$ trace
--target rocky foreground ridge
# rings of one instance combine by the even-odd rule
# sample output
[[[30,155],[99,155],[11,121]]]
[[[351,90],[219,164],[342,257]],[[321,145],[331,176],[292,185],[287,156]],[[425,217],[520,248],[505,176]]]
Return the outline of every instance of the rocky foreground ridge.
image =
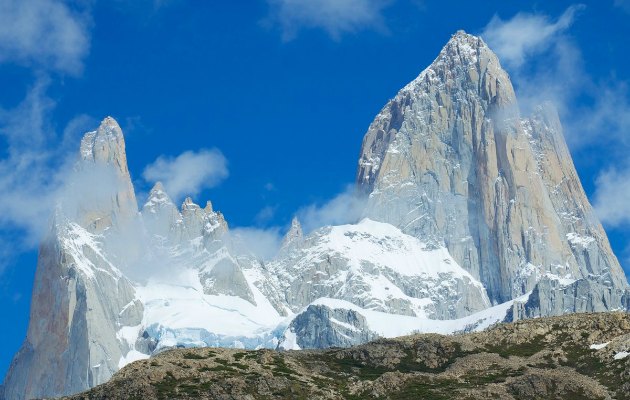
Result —
[[[379,340],[348,349],[308,350],[281,352],[269,350],[248,351],[232,349],[180,349],[167,351],[150,359],[132,363],[114,375],[110,382],[65,400],[136,399],[372,399],[609,399],[630,399],[630,313],[613,312],[550,317],[499,325],[484,332],[449,336],[430,334],[417,335],[388,340]]]

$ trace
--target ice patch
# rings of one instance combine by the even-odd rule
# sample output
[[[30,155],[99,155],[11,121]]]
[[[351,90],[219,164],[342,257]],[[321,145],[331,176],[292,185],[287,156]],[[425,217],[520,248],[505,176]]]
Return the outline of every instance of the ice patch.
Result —
[[[284,333],[284,337],[282,342],[280,345],[281,348],[287,350],[301,350],[301,348],[297,343],[297,337],[295,333],[291,329],[287,329]]]

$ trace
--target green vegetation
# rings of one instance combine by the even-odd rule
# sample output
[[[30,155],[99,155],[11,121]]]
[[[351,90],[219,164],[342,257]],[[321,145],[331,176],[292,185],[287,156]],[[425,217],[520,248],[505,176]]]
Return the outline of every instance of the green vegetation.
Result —
[[[172,372],[168,371],[163,379],[155,384],[154,386],[157,395],[159,399],[167,399],[171,398],[174,393],[175,395],[177,384],[177,380]]]
[[[199,350],[195,351],[188,351],[184,353],[182,357],[185,359],[199,360],[211,358],[215,356],[216,356],[216,352],[212,350],[204,350],[203,352]]]
[[[491,353],[499,354],[501,357],[508,358],[511,356],[522,357],[529,357],[545,349],[545,345],[543,336],[537,336],[532,340],[527,342],[516,344],[508,343],[504,341],[498,344],[486,346],[486,350]]]
[[[439,380],[441,379],[432,380],[424,378],[408,382],[395,396],[398,399],[404,400],[408,399],[439,400],[449,400],[453,398],[453,395],[461,385],[457,380],[447,379]]]
[[[209,357],[203,355],[191,352],[187,352],[189,353],[184,353],[183,356],[184,359],[195,359],[197,360],[206,359]]]

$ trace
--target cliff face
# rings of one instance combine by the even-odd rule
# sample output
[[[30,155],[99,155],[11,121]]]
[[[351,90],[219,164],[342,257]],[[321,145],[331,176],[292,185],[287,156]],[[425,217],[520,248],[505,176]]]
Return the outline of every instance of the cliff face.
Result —
[[[41,397],[77,392],[107,381],[119,367],[119,360],[129,349],[128,344],[116,337],[120,325],[137,325],[142,321],[143,305],[136,300],[135,291],[131,283],[102,253],[108,238],[100,234],[107,229],[110,236],[130,224],[137,213],[137,206],[126,163],[122,133],[115,121],[106,118],[97,131],[87,133],[81,144],[81,157],[70,185],[70,196],[83,188],[85,174],[108,178],[90,195],[66,198],[58,206],[48,232],[40,247],[31,305],[30,322],[26,340],[13,362],[5,380],[5,398],[12,399]],[[73,215],[65,213],[72,207]]]
[[[623,291],[627,286],[626,278],[586,197],[568,151],[557,114],[551,105],[543,104],[528,118],[521,117],[510,80],[496,56],[480,38],[459,31],[448,43],[434,62],[385,106],[371,125],[363,141],[356,183],[370,196],[366,216],[397,226],[405,233],[446,247],[457,263],[483,283],[493,304],[501,303],[533,290],[543,277],[557,281],[566,286],[577,280],[585,279],[605,291]],[[599,308],[577,305],[568,311],[591,311]],[[540,315],[556,313],[544,305]]]

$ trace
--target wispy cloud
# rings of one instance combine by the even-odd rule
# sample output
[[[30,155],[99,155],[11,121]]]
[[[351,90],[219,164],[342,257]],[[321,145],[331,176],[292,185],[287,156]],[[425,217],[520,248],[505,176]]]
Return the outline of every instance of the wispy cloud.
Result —
[[[274,257],[277,253],[280,247],[282,239],[281,229],[278,227],[273,227],[265,229],[250,227],[237,227],[230,230],[230,234],[235,244],[237,252],[252,254],[258,258],[264,260],[268,260]]]
[[[591,103],[584,106],[578,106],[573,114],[573,118],[568,125],[571,130],[577,134],[570,134],[569,139],[571,145],[575,148],[583,148],[590,146],[607,147],[609,150],[605,157],[608,162],[615,162],[618,157],[625,161],[630,150],[630,94],[628,82],[612,80],[598,85],[593,85],[595,91],[591,97]]]
[[[145,180],[153,183],[158,181],[162,182],[166,190],[173,199],[177,201],[186,195],[194,196],[202,190],[216,186],[229,175],[226,159],[218,149],[203,149],[199,151],[187,151],[175,157],[160,156],[152,163],[144,168],[142,175]]]
[[[358,192],[353,185],[348,185],[343,191],[326,201],[315,203],[301,207],[296,213],[305,233],[309,233],[321,227],[329,225],[337,225],[357,222],[363,217],[367,197]],[[263,228],[262,227],[236,227],[230,229],[230,233],[233,238],[237,251],[254,255],[263,260],[272,259],[279,251],[283,237],[287,233],[288,227],[272,226]],[[268,213],[273,213],[275,208],[264,207],[259,214],[266,217]],[[260,225],[262,221],[257,221]]]
[[[73,74],[78,74],[82,72],[84,59],[90,49],[89,15],[85,10],[81,12],[74,10],[65,2],[58,0],[1,0],[0,5],[0,62],[13,62],[27,66]]]
[[[528,57],[545,50],[552,46],[560,34],[570,27],[574,20],[577,12],[584,9],[584,5],[573,5],[566,10],[556,21],[552,21],[548,16],[540,14],[519,13],[509,20],[502,20],[499,16],[495,15],[484,29],[482,36],[500,57],[501,61],[510,67],[517,68],[521,66]]]
[[[567,29],[573,24],[578,12],[585,8],[581,5],[570,6],[557,20],[541,14],[519,13],[510,19],[504,20],[497,16],[493,17],[480,35],[496,53],[514,79],[521,108],[526,114],[536,106],[545,101],[552,101],[562,114],[571,109],[571,103],[585,88],[584,82],[589,80],[584,70],[581,52],[566,33]]]
[[[7,152],[0,162],[0,232],[13,232],[10,253],[34,247],[40,239],[41,234],[46,228],[50,212],[60,191],[63,187],[63,177],[68,175],[77,154],[77,142],[72,143],[71,137],[75,137],[90,119],[84,115],[70,121],[61,133],[57,132],[50,116],[56,104],[46,93],[49,82],[47,78],[41,76],[29,90],[24,100],[14,109],[0,109],[0,136],[6,143]]]
[[[596,189],[593,198],[594,207],[602,223],[612,228],[630,225],[630,203],[628,200],[630,197],[630,166],[625,166],[620,169],[613,167],[602,172],[598,177],[596,181]]]
[[[391,4],[394,0],[268,0],[270,11],[270,21],[278,25],[282,32],[282,38],[287,41],[294,39],[300,30],[307,29],[322,29],[334,39],[338,40],[343,33],[353,33],[364,29],[385,30],[386,26],[383,15],[383,10]]]
[[[47,93],[53,73],[79,75],[83,71],[84,61],[90,48],[91,1],[71,3],[59,0],[0,0],[0,63],[9,63],[26,67],[34,72],[34,81],[30,87],[25,88],[26,96],[16,107],[0,106],[0,181],[0,255],[0,272],[18,253],[34,248],[47,228],[49,215],[64,184],[63,176],[67,176],[76,157],[78,132],[93,121],[87,116],[80,115],[69,122],[66,127],[58,131],[60,125],[52,119],[56,103]]]
[[[342,192],[324,203],[312,204],[301,208],[297,213],[299,219],[305,232],[309,232],[320,227],[328,225],[337,225],[349,223],[356,223],[363,215],[367,200],[367,196],[363,195],[351,184]]]

